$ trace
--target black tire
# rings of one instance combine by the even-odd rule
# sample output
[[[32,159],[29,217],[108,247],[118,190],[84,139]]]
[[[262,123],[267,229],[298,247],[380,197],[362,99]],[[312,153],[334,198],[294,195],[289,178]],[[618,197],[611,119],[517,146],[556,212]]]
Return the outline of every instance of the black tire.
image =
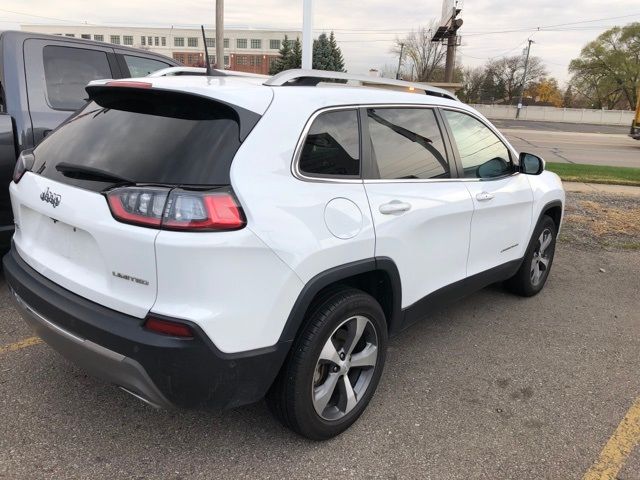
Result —
[[[286,426],[301,435],[314,440],[325,440],[340,434],[356,421],[368,405],[377,387],[385,362],[388,335],[384,312],[377,301],[369,295],[359,290],[346,287],[329,294],[313,305],[307,315],[304,327],[295,340],[285,363],[267,396],[268,406],[277,418]],[[370,352],[375,339],[376,344],[375,365],[364,367],[351,366],[352,355],[355,364],[366,352]],[[324,408],[318,406],[322,401],[314,403],[323,387],[327,392],[330,385],[335,385],[333,393],[322,397],[330,399]],[[332,363],[319,358],[327,350],[345,357],[339,363]],[[365,324],[360,338],[350,350],[349,338],[356,338],[350,333],[360,329],[361,324]],[[345,382],[354,383],[351,392],[355,392],[360,384],[360,396],[347,396]],[[346,402],[346,398],[357,398],[356,404]],[[317,408],[323,408],[322,415],[335,418],[325,418],[318,413]],[[330,341],[335,350],[327,349]],[[340,339],[344,337],[344,342],[340,348]],[[341,379],[333,381],[337,376]]]
[[[555,252],[556,239],[557,235],[557,228],[552,218],[544,215],[535,229],[522,263],[516,274],[504,283],[510,291],[521,296],[530,297],[539,293],[543,288],[549,275],[552,265]],[[541,243],[541,239],[547,232],[550,236],[550,242],[540,256]],[[536,262],[541,274],[538,278],[534,270]]]

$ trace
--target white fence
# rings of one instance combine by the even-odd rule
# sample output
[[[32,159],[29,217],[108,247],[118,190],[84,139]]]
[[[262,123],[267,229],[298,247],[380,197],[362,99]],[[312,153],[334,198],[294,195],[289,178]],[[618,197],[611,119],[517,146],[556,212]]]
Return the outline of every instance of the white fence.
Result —
[[[630,126],[634,116],[634,111],[616,110],[603,110],[564,108],[534,106],[524,106],[521,110],[519,119],[526,120],[558,122]],[[516,111],[516,107],[507,105],[488,105],[474,104],[473,107],[490,119],[515,119]]]

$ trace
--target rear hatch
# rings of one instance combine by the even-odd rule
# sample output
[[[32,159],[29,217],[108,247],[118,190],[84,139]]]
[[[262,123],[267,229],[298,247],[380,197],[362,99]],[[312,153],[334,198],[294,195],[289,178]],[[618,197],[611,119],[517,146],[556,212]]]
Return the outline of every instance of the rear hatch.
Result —
[[[194,208],[189,202],[203,191],[216,193],[230,184],[229,171],[232,160],[243,139],[261,116],[256,113],[206,97],[123,82],[126,86],[97,86],[88,88],[92,101],[76,115],[51,134],[33,151],[32,166],[17,183],[11,183],[11,196],[16,223],[15,246],[21,257],[35,270],[68,290],[113,309],[138,317],[144,317],[155,301],[157,289],[154,240],[165,224],[160,220],[170,209],[166,206],[176,192],[189,193],[177,199],[177,204]],[[171,225],[181,229],[178,215]],[[192,225],[206,225],[201,221]]]

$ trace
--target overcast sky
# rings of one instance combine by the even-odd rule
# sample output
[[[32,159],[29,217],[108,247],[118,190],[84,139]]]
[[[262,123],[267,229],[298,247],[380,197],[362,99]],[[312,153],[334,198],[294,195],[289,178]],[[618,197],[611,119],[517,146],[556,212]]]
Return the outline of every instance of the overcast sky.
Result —
[[[637,0],[580,0],[576,1],[540,0],[467,0],[461,3],[464,24],[459,33],[463,36],[458,58],[463,65],[478,65],[493,57],[521,54],[528,37],[533,38],[532,55],[541,56],[551,74],[563,82],[568,79],[567,66],[570,60],[578,55],[583,45],[608,28],[640,20],[640,5]],[[390,51],[395,39],[440,17],[442,8],[441,0],[414,1],[372,0],[314,0],[314,28],[317,32],[334,30],[346,60],[348,71],[363,74],[372,68],[396,65],[397,59]],[[20,23],[48,23],[57,24],[86,22],[91,24],[156,26],[214,24],[214,0],[103,0],[96,2],[85,0],[3,0],[0,6],[0,29],[16,28]],[[302,0],[225,0],[225,21],[228,26],[241,26],[302,29]],[[554,28],[550,31],[536,31],[536,27],[575,23]],[[511,30],[507,33],[490,33]]]

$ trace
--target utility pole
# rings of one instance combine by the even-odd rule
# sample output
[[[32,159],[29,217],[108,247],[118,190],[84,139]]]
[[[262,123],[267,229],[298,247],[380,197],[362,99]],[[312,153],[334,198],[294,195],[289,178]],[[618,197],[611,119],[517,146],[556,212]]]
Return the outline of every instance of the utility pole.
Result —
[[[446,38],[447,48],[445,70],[445,82],[449,83],[453,83],[455,67],[455,52],[458,41],[457,30],[463,25],[463,20],[457,17],[461,10],[458,6],[458,1],[443,0],[443,13],[440,25],[430,41],[443,43]]]
[[[404,47],[404,43],[400,43],[401,47],[400,53],[398,66],[396,74],[396,79],[400,79],[400,70],[402,62],[403,51]]]
[[[313,31],[312,27],[313,17],[313,0],[304,0],[303,7],[302,56],[302,69],[312,69],[313,53]]]
[[[457,30],[462,26],[463,20],[456,17],[459,12],[458,8],[454,8],[453,11],[452,23],[447,38],[447,46],[445,70],[445,82],[452,83],[454,78],[455,62],[455,55],[458,38],[457,35]]]
[[[224,53],[224,0],[216,0],[216,22],[215,26],[216,42],[216,68],[220,70],[225,70]],[[208,63],[209,59],[206,60]]]
[[[526,54],[525,60],[524,71],[521,84],[520,93],[517,106],[516,115],[516,119],[519,118],[522,105],[524,90],[528,68],[531,44],[535,42],[529,38]]]

